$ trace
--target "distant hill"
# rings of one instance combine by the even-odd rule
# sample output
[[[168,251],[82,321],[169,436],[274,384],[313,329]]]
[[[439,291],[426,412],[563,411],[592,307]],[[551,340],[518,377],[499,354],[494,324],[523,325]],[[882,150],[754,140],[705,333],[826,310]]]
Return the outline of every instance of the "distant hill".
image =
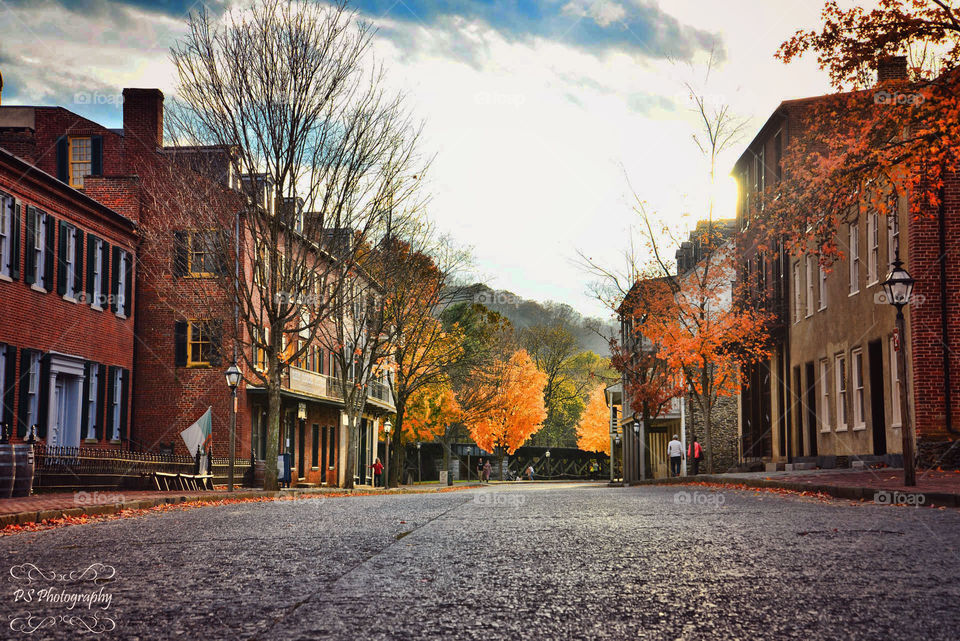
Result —
[[[543,303],[525,299],[506,290],[494,290],[481,282],[461,288],[454,302],[468,301],[481,304],[507,318],[518,329],[547,323],[558,316],[565,316],[578,339],[581,349],[592,351],[602,356],[610,356],[608,338],[617,334],[618,330],[614,324],[597,319],[583,316],[567,304],[550,301]]]

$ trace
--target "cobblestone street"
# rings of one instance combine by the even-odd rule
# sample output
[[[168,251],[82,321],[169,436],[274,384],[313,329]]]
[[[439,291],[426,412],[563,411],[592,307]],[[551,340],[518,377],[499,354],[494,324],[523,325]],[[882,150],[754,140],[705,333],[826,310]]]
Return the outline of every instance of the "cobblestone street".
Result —
[[[80,622],[69,615],[98,616],[103,638],[142,639],[412,639],[715,638],[954,639],[960,622],[955,603],[960,595],[960,514],[955,510],[877,506],[772,493],[662,487],[615,489],[589,484],[519,484],[439,494],[313,499],[217,506],[11,536],[0,540],[6,596],[1,607],[7,637],[75,639]],[[37,600],[42,588],[58,593],[99,593],[101,601],[91,607]],[[52,616],[54,620],[32,635],[20,634]],[[88,581],[94,571],[105,576],[116,571],[108,581]],[[50,575],[77,572],[73,581]],[[32,587],[33,601],[23,600]]]

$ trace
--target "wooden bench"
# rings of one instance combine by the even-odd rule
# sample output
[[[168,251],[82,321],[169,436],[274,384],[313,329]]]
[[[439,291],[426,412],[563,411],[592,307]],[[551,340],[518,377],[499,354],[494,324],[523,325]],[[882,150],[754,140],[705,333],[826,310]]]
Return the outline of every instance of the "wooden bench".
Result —
[[[161,491],[182,490],[198,491],[205,490],[213,490],[213,474],[190,474],[174,473],[154,472],[151,474],[154,488]]]

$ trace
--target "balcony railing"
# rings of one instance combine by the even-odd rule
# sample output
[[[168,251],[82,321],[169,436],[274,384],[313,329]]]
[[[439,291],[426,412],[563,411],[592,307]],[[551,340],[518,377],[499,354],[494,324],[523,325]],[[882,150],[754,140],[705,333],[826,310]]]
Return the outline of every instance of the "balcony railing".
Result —
[[[323,399],[328,399],[333,401],[342,402],[343,398],[340,381],[335,377],[321,374],[295,367],[289,367],[289,382],[288,386],[290,390]],[[388,385],[372,380],[368,385],[367,393],[368,401],[372,401],[381,406],[393,407],[392,393]]]

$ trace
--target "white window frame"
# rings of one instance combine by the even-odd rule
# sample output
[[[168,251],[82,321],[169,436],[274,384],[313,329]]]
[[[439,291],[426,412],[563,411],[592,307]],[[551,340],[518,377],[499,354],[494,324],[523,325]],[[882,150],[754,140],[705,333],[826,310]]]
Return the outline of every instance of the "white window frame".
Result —
[[[102,311],[103,307],[101,303],[103,295],[103,240],[99,238],[93,237],[94,249],[93,253],[94,259],[94,264],[92,269],[93,281],[91,288],[92,299],[91,306],[95,309]]]
[[[834,362],[834,374],[836,406],[836,432],[847,431],[848,427],[847,404],[847,396],[848,392],[846,384],[846,354],[841,352],[835,355]]]
[[[827,358],[823,358],[819,360],[820,374],[820,403],[821,405],[820,416],[821,421],[820,432],[829,432],[831,428],[830,411],[830,391],[829,362]]]
[[[15,207],[15,198],[7,194],[0,194],[0,277],[7,279],[11,278],[11,256],[14,244],[13,233],[15,227],[14,223]]]
[[[812,316],[815,308],[814,303],[814,262],[815,257],[811,256],[806,256],[806,317]]]
[[[73,225],[65,224],[61,227],[61,232],[66,231],[67,238],[65,246],[66,248],[66,256],[64,260],[66,267],[65,271],[66,281],[64,299],[76,302],[76,297],[75,268],[77,259],[76,254],[76,235],[77,229]]]
[[[851,351],[851,380],[854,394],[853,399],[853,431],[865,430],[866,426],[865,420],[866,404],[863,371],[864,360],[862,348],[857,348]]]
[[[798,261],[794,263],[793,270],[793,286],[794,294],[793,298],[794,306],[794,323],[798,323],[803,318],[803,314],[801,309],[802,305],[802,300],[800,288],[801,283],[800,274],[800,263]]]
[[[28,250],[35,252],[34,279],[33,286],[38,289],[45,292],[46,290],[44,285],[46,273],[45,274],[46,265],[45,256],[46,252],[47,214],[40,209],[34,209],[34,247]]]
[[[898,428],[902,427],[902,420],[900,404],[900,389],[901,383],[897,353],[895,349],[895,340],[892,335],[888,342],[889,346],[890,364],[891,398],[891,428]]]
[[[898,207],[896,199],[892,199],[892,210],[889,214],[888,225],[888,262],[891,263],[895,260],[900,237],[900,231]]]
[[[117,308],[116,315],[122,318],[126,318],[125,311],[125,303],[127,298],[126,285],[126,272],[128,263],[130,260],[130,254],[124,250],[119,250],[119,263],[117,277]]]
[[[859,225],[857,222],[849,223],[849,269],[850,281],[849,286],[850,296],[859,293],[860,289],[859,275],[860,261],[859,230]]]
[[[27,425],[28,431],[33,426],[39,424],[39,396],[40,362],[40,354],[32,353],[30,359],[29,370],[28,393],[28,408]]]
[[[827,287],[827,274],[826,269],[818,261],[818,311],[822,311],[826,309],[828,296]]]
[[[121,409],[123,392],[122,385],[122,370],[117,368],[114,372],[114,397],[112,400],[111,410],[113,418],[111,441],[120,441],[120,431]]]
[[[868,215],[867,220],[868,230],[867,234],[868,246],[868,287],[878,283],[879,277],[879,215],[876,210],[872,210]]]
[[[88,382],[88,396],[86,400],[88,403],[88,410],[87,433],[83,436],[84,440],[96,440],[97,406],[99,378],[99,367],[95,365],[89,368],[90,372],[90,378]]]

